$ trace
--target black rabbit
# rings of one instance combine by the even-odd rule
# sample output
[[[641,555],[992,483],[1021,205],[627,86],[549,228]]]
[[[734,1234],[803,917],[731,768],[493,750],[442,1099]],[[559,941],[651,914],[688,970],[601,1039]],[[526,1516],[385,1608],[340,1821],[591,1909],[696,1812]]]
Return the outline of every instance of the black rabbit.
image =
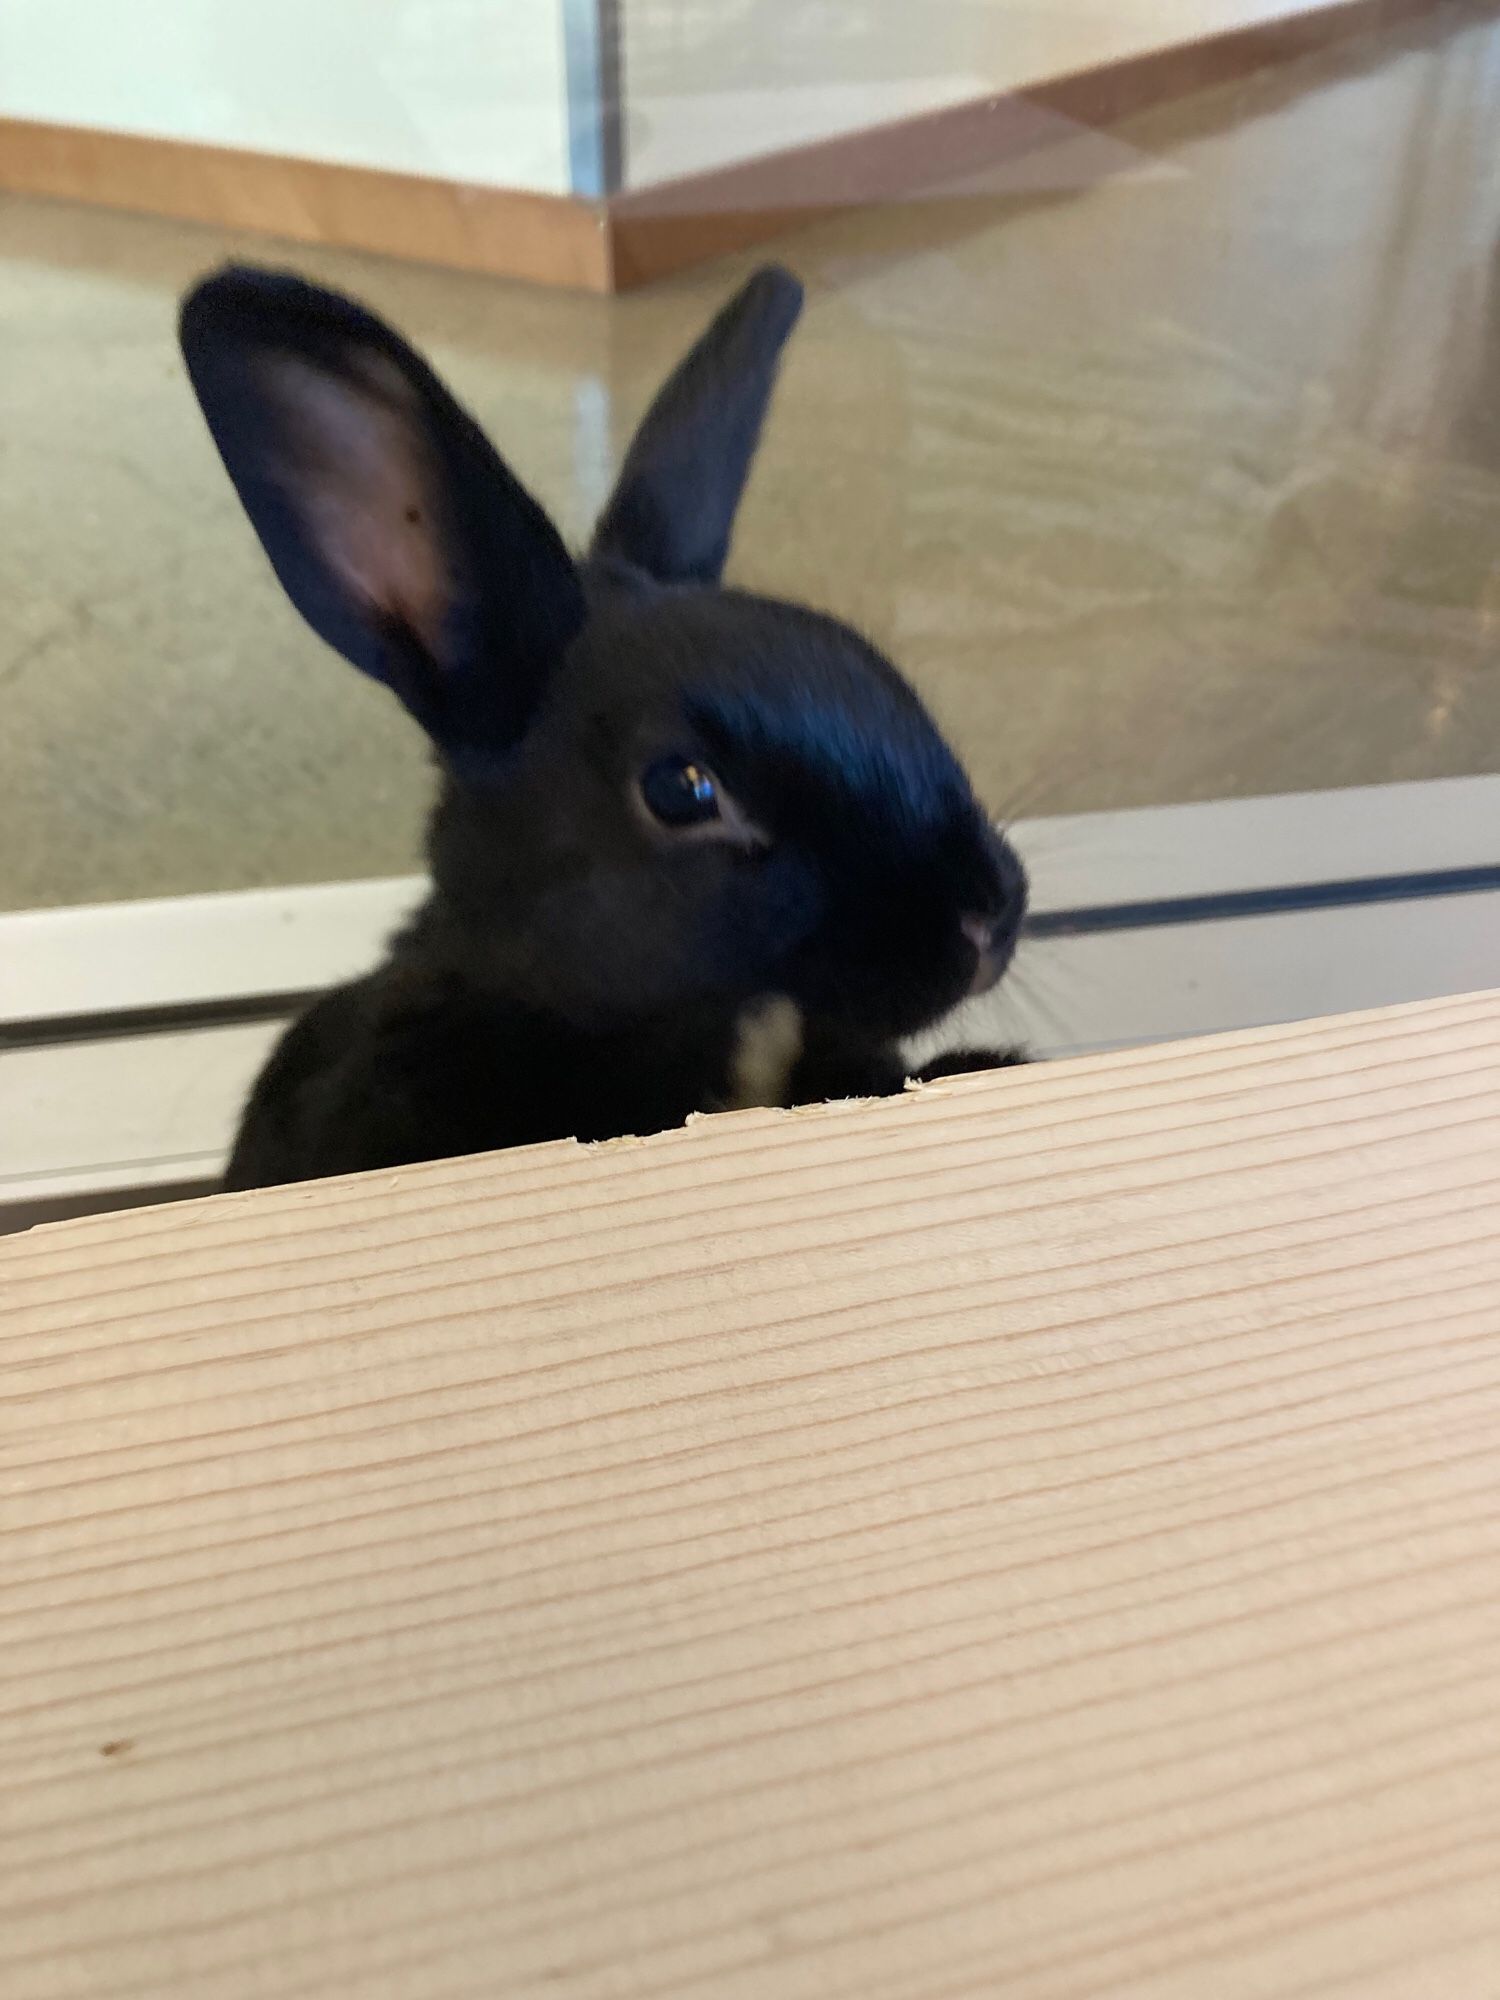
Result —
[[[999,977],[1012,953],[1026,897],[1021,863],[980,812],[966,777],[907,683],[868,643],[826,615],[720,587],[734,517],[801,288],[784,270],[761,270],[726,307],[659,392],[635,439],[586,559],[572,559],[553,525],[418,355],[352,301],[283,274],[231,267],[202,282],[184,302],[180,334],[192,383],[239,496],[289,597],[323,639],[398,695],[435,744],[442,782],[428,837],[433,893],[374,972],[321,998],[288,1030],[254,1086],[227,1174],[230,1188],[272,1184],[573,1135],[587,1140],[669,1127],[695,1110],[895,1091],[905,1079],[898,1043]],[[932,1066],[947,1072],[1016,1058],[970,1051]]]

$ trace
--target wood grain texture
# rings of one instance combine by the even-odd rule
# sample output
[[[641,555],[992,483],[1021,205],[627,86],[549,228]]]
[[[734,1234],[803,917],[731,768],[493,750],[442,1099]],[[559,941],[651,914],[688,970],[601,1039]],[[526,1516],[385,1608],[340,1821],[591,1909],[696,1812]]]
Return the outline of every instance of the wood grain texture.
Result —
[[[1301,1995],[1478,2000],[1500,1989],[1500,995],[948,1083],[890,1104],[716,1119],[644,1143],[546,1148],[353,1181],[79,1221],[0,1244],[5,1380],[0,1446],[0,1987],[11,2000],[713,1996],[713,2000],[1214,1999]]]

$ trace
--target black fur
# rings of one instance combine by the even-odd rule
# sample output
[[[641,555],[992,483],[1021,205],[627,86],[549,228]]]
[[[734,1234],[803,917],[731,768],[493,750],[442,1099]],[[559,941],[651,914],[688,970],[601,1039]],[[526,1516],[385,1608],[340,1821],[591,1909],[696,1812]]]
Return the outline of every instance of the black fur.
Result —
[[[318,1001],[284,1036],[252,1092],[227,1178],[237,1188],[570,1136],[597,1138],[664,1127],[728,1101],[746,1013],[773,994],[797,1003],[803,1040],[782,1095],[789,1101],[892,1091],[905,1079],[897,1047],[1009,961],[1025,903],[1024,877],[911,688],[872,647],[830,617],[720,587],[733,519],[801,290],[786,272],[763,270],[731,302],[666,384],[641,426],[587,558],[576,564],[545,516],[419,357],[359,306],[284,275],[232,267],[204,281],[185,302],[181,335],[190,375],[232,480],[287,592],[315,629],[359,668],[390,685],[432,738],[443,776],[428,838],[433,895],[376,971]],[[656,824],[635,789],[642,770],[670,756],[712,771],[725,807],[707,839]],[[974,1050],[967,1067],[1014,1059]]]

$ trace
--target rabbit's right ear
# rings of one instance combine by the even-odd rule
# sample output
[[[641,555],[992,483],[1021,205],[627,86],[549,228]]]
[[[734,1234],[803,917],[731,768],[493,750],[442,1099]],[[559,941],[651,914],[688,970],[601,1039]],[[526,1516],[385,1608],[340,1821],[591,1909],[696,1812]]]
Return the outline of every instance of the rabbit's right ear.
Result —
[[[585,618],[581,583],[558,532],[425,363],[391,329],[348,299],[280,273],[231,266],[198,285],[183,304],[180,333],[189,375],[224,464],[283,587],[311,627],[355,665],[392,688],[452,761],[502,757],[524,731],[548,678]]]
[[[620,560],[662,582],[716,582],[727,558],[734,517],[745,485],[776,376],[781,350],[799,315],[804,295],[800,283],[783,268],[768,265],[755,274],[721,312],[664,384],[638,430],[593,540],[594,557]]]

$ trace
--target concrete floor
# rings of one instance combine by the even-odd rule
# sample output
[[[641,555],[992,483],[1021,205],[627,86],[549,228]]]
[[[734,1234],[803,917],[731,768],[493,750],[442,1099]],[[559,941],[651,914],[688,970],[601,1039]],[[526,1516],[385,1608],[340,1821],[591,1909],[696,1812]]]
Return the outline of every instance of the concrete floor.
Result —
[[[925,688],[997,810],[1037,814],[1495,770],[1500,753],[1500,24],[1458,8],[1136,120],[1107,140],[1067,134],[988,184],[794,234],[774,249],[809,281],[810,298],[741,528],[738,579],[820,603],[864,625]],[[324,652],[283,604],[214,458],[175,357],[173,303],[195,274],[229,253],[279,261],[276,244],[57,205],[0,199],[0,691],[0,908],[395,873],[415,866],[427,778],[422,745],[390,701]],[[581,534],[649,387],[753,259],[731,261],[617,302],[562,296],[349,255],[298,251],[288,261],[363,295],[425,347],[573,535]]]

